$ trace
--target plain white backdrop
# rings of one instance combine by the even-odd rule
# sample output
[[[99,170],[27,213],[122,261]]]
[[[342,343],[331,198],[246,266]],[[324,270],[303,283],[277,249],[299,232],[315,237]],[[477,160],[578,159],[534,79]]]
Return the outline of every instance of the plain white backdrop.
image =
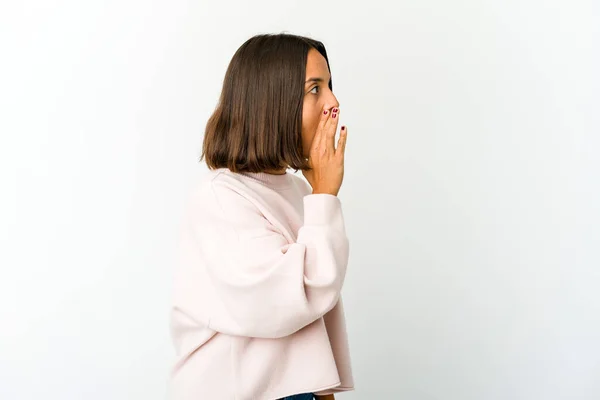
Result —
[[[0,11],[0,399],[163,399],[172,356],[168,327],[171,270],[178,223],[188,191],[207,169],[198,160],[205,122],[216,105],[226,67],[236,49],[253,34],[285,32],[312,36],[327,45],[342,123],[349,127],[346,176],[340,195],[352,248],[344,295],[357,391],[339,395],[338,399],[477,400],[592,400],[600,397],[600,4],[596,0],[548,1],[321,1],[44,1],[1,2]]]

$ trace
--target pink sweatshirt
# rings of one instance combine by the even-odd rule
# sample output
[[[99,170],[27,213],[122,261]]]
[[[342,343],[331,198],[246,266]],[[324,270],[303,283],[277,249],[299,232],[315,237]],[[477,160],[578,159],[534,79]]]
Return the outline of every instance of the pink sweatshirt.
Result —
[[[339,197],[327,194],[312,194],[312,188],[295,174],[235,173],[223,168],[210,172],[193,193],[182,226],[179,257],[174,276],[173,304],[171,312],[171,330],[177,356],[169,381],[170,400],[272,400],[300,393],[330,394],[354,389],[341,293],[350,252]]]

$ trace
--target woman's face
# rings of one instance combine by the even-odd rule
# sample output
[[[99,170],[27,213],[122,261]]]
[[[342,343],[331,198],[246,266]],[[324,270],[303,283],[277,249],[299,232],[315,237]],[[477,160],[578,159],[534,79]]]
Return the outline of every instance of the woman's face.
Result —
[[[340,107],[337,99],[333,93],[329,88],[330,75],[325,58],[315,49],[311,48],[308,53],[307,57],[304,99],[303,104],[302,127],[302,140],[304,157],[308,159],[312,143],[322,113],[325,109],[329,110],[334,107]]]

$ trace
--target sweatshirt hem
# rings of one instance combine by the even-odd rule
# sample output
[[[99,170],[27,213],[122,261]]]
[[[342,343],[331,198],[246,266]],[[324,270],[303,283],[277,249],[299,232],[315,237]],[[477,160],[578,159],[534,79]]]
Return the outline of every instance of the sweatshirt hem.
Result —
[[[315,389],[305,389],[307,390],[302,389],[300,392],[296,391],[292,393],[289,393],[281,395],[277,395],[277,396],[273,398],[269,398],[269,400],[276,400],[290,396],[296,395],[300,393],[314,393],[338,387],[341,383],[341,381],[336,382],[336,383],[319,388]]]
[[[350,391],[354,391],[356,387],[352,386],[335,386],[335,387],[323,389],[315,392],[313,391],[316,395],[322,395],[335,394]]]

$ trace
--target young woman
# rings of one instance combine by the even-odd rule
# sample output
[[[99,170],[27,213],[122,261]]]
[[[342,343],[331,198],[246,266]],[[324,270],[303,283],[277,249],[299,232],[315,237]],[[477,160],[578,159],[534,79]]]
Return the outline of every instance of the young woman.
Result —
[[[175,272],[171,326],[177,357],[170,379],[170,394],[172,400],[275,400],[333,399],[335,393],[354,389],[341,293],[350,251],[340,201],[337,195],[343,180],[347,128],[341,127],[339,140],[335,140],[340,112],[338,102],[332,91],[329,63],[324,45],[318,41],[290,34],[271,34],[253,36],[236,51],[227,70],[219,103],[206,126],[202,156],[209,168],[209,174],[194,191],[188,206],[180,243],[181,256]],[[287,168],[301,170],[306,180],[287,172]]]

